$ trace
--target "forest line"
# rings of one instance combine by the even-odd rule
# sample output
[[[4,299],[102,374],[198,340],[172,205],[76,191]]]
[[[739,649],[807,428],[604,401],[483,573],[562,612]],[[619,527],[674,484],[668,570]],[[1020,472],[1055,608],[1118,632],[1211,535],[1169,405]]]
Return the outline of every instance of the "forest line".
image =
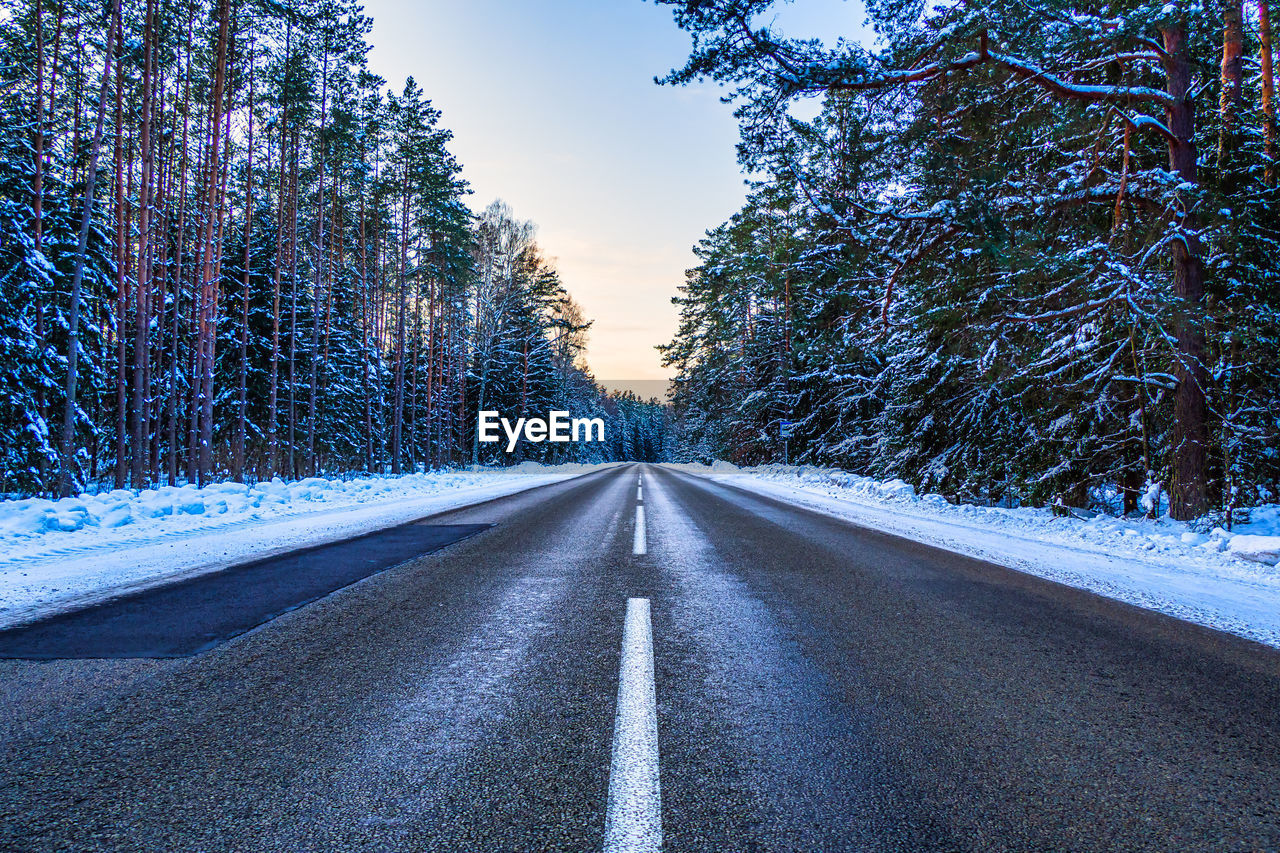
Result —
[[[1268,0],[1222,0],[1210,6],[1133,0],[1104,4],[966,0],[930,5],[894,0],[866,4],[884,49],[797,39],[772,29],[772,0],[661,0],[696,41],[688,63],[665,78],[674,85],[710,78],[728,87],[742,128],[741,162],[760,176],[743,210],[708,234],[678,299],[682,325],[663,353],[674,370],[677,426],[686,457],[756,463],[781,460],[780,421],[793,419],[792,459],[907,481],[960,502],[1075,506],[1157,514],[1230,524],[1252,504],[1280,499],[1280,208],[1271,28]],[[817,118],[799,119],[791,107],[806,98],[822,98]]]
[[[70,494],[78,489],[363,471],[394,472],[467,463],[655,458],[666,441],[663,409],[598,387],[584,363],[588,323],[535,242],[534,229],[498,202],[476,215],[439,112],[412,78],[395,94],[368,66],[370,19],[351,0],[115,0],[106,6],[82,0],[20,0],[0,22],[0,237],[0,374],[0,494]],[[474,413],[483,407],[523,414],[562,409],[608,421],[608,441],[598,446],[521,445],[511,457],[475,442]]]

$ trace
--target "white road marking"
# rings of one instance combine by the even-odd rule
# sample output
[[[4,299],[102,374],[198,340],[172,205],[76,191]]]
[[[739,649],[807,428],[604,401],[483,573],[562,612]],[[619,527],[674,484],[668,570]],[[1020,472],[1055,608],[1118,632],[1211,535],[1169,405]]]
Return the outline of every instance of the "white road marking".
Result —
[[[622,648],[619,685],[608,794],[604,848],[605,853],[655,853],[661,849],[662,837],[656,707],[650,602],[647,598],[630,598],[627,602]]]
[[[636,506],[636,518],[633,545],[633,554],[638,555],[642,555],[646,554],[646,541],[644,506]]]
[[[642,487],[641,485],[637,485],[637,500],[643,500]]]

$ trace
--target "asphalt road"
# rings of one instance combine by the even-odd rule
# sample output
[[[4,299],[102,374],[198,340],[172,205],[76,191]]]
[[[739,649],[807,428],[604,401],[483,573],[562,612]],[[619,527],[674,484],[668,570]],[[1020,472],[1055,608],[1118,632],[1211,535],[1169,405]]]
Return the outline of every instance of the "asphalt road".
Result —
[[[414,522],[334,543],[295,550],[112,598],[100,603],[0,632],[0,657],[34,659],[91,658],[156,658],[189,656],[205,651],[283,614],[379,572],[451,544],[490,527],[484,524],[450,525]]]
[[[626,818],[659,820],[664,851],[918,850],[1280,850],[1280,653],[1236,638],[666,469],[625,466],[438,516],[431,525],[495,525],[462,541],[362,579],[192,657],[0,661],[0,850],[297,850],[600,851],[617,828],[614,799],[640,792]]]

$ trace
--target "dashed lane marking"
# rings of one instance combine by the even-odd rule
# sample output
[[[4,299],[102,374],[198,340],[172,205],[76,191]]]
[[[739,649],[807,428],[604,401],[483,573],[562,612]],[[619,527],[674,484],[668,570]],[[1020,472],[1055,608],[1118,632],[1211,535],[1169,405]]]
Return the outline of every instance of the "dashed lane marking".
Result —
[[[662,837],[656,705],[650,601],[646,598],[629,598],[627,603],[623,635],[619,685],[608,794],[604,848],[605,853],[655,853],[661,849]]]
[[[646,544],[645,515],[644,506],[637,506],[634,537],[633,544],[633,555],[643,555],[647,553]]]

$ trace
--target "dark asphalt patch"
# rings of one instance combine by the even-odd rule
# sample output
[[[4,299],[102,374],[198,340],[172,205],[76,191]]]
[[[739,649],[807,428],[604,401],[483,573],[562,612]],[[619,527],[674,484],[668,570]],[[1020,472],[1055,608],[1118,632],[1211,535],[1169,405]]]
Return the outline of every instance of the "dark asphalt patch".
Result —
[[[0,633],[0,658],[42,659],[95,658],[169,658],[196,655],[279,616],[383,570],[454,543],[491,527],[487,524],[408,524],[344,541],[290,552],[139,592]]]

